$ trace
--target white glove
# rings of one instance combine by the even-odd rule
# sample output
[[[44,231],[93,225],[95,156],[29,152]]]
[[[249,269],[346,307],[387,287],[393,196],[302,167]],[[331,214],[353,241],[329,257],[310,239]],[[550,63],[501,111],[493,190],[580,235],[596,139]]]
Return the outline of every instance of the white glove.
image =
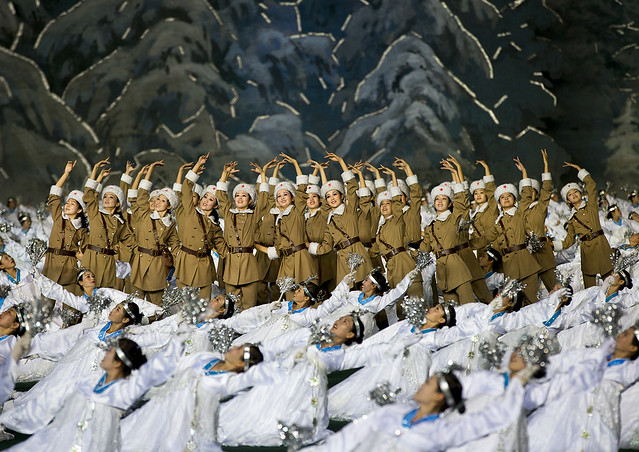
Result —
[[[527,367],[520,371],[516,374],[516,378],[520,379],[522,383],[522,385],[526,385],[537,371],[540,369],[540,365],[528,365]]]
[[[421,332],[417,332],[419,333],[413,333],[409,335],[402,338],[403,343],[405,348],[409,347],[414,344],[418,342],[422,339],[422,335]]]
[[[30,332],[26,332],[20,339],[19,337],[11,351],[11,355],[16,362],[18,362],[20,358],[28,352],[30,348],[31,336]]]
[[[354,271],[346,275],[344,278],[345,283],[350,286],[351,285],[355,283],[355,278],[356,272]]]
[[[270,303],[269,308],[272,312],[281,308],[281,301],[277,301],[277,300]]]
[[[409,279],[414,280],[417,276],[419,272],[417,269],[412,269],[407,275],[411,278]]]
[[[498,295],[490,302],[489,307],[494,311],[502,308],[503,306],[503,298],[499,295]]]

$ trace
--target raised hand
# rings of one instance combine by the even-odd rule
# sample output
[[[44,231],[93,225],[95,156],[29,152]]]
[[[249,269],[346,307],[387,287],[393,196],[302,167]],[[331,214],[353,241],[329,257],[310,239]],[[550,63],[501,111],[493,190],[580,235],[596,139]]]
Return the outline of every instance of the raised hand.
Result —
[[[582,168],[579,166],[575,164],[568,162],[564,162],[563,167],[570,167],[576,169],[578,171],[580,171]]]
[[[520,170],[522,174],[522,178],[527,178],[527,171],[523,164],[521,162],[518,156],[512,160],[515,162],[515,166]]]
[[[207,161],[210,155],[210,153],[205,154],[207,155],[203,155],[198,158],[198,160],[192,170],[194,173],[199,174],[201,169],[203,169],[204,165]]]
[[[369,162],[365,162],[364,165],[367,169],[375,175],[376,179],[381,179],[381,175],[379,170]]]
[[[135,162],[127,161],[126,164],[125,174],[130,175],[136,168],[136,167],[134,163]]]
[[[68,161],[66,164],[64,172],[67,174],[70,174],[77,162],[78,161]]]
[[[548,157],[548,153],[546,149],[542,149],[541,151],[542,157],[544,164],[544,173],[548,173],[549,171]]]

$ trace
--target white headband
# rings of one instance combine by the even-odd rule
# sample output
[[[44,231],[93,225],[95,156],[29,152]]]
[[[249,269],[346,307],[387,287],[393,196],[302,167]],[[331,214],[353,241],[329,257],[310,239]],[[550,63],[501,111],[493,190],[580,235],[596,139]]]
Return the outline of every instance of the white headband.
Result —
[[[117,343],[114,345],[114,349],[116,354],[122,363],[123,362],[129,369],[133,370],[134,369],[134,365],[133,364],[125,354],[118,344]]]

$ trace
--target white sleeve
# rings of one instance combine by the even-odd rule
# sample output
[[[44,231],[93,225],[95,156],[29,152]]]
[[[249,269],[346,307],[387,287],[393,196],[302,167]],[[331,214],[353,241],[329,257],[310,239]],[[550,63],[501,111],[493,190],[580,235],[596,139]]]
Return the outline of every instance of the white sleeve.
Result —
[[[398,283],[396,287],[392,289],[383,295],[373,300],[365,305],[364,309],[375,313],[379,312],[387,306],[395,302],[407,291],[409,286],[412,284],[414,277],[409,273]]]
[[[55,300],[60,303],[63,303],[85,314],[89,311],[89,306],[85,297],[83,296],[77,296],[65,289],[60,285],[46,277],[40,274],[37,278],[37,282],[40,286],[41,291],[44,296]]]
[[[261,326],[271,318],[273,314],[269,304],[249,308],[229,318],[220,320],[218,323],[232,329],[241,334],[245,334]]]
[[[7,401],[13,392],[15,385],[15,381],[17,373],[17,364],[11,356],[9,356],[0,363],[0,403]]]
[[[307,328],[301,328],[281,335],[272,339],[265,341],[258,346],[263,355],[265,361],[273,361],[282,353],[293,348],[299,347],[307,344],[310,334],[310,330]]]

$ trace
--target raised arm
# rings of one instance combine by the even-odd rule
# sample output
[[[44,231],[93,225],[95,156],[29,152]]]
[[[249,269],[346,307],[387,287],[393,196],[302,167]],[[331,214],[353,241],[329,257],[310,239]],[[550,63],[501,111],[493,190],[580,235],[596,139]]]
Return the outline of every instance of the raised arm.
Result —
[[[60,188],[63,187],[71,172],[75,166],[77,161],[68,161],[65,167],[65,169],[63,173],[58,180],[55,185]]]

